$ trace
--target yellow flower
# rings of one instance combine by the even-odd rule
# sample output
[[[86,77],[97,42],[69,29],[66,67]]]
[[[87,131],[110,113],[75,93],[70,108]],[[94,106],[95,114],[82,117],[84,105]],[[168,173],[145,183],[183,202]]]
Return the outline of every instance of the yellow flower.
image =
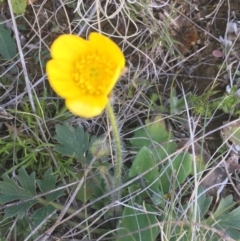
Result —
[[[46,69],[47,75],[51,86],[58,95],[65,99],[66,107],[74,114],[86,118],[90,118],[100,115],[106,106],[108,100],[108,96],[115,85],[125,66],[125,59],[123,54],[119,47],[111,40],[107,37],[95,32],[89,35],[89,39],[87,40],[75,35],[62,35],[54,41],[51,47],[51,55],[52,59],[47,62]]]

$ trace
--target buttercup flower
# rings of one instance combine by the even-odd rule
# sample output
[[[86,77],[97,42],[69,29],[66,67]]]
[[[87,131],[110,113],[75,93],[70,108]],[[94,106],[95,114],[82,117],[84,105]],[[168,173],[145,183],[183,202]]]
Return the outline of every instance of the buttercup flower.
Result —
[[[58,95],[65,99],[66,107],[74,114],[86,118],[90,118],[100,115],[108,103],[108,96],[115,85],[125,66],[125,59],[123,54],[119,47],[111,40],[105,36],[95,32],[90,34],[88,40],[86,40],[78,36],[68,34],[59,36],[53,43],[51,47],[51,55],[52,59],[47,62],[46,69],[47,75],[51,86]]]

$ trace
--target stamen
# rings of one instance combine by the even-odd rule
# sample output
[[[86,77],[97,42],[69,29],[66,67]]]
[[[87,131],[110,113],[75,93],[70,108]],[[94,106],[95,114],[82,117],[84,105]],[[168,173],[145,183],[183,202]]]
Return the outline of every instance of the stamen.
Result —
[[[111,82],[112,77],[114,76],[114,72],[115,68],[114,64],[109,62],[107,58],[99,53],[94,53],[81,57],[75,64],[75,70],[73,74],[73,78],[79,88],[83,94],[92,95],[103,95],[105,90],[108,90],[108,86]]]

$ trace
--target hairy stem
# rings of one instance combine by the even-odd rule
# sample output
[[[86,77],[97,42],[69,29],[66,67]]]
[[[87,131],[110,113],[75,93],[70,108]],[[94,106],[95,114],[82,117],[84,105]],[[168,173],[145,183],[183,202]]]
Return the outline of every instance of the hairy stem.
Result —
[[[106,109],[107,110],[107,114],[109,118],[110,122],[112,126],[112,131],[116,149],[116,159],[115,176],[114,188],[118,188],[121,184],[122,166],[122,153],[120,136],[116,118],[111,104],[108,102]],[[119,200],[121,197],[121,190],[117,191],[119,192],[115,192],[114,198],[115,200],[113,201]]]

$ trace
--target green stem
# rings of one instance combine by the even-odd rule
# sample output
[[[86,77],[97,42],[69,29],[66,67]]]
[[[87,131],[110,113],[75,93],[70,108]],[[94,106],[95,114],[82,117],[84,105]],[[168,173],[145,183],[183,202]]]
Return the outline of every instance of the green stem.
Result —
[[[83,185],[84,189],[84,203],[87,203],[87,199],[86,194],[87,190],[86,192],[86,174],[84,171],[84,187]],[[87,208],[83,209],[85,210],[85,217],[86,223],[86,227],[89,227],[88,222],[88,217]],[[87,228],[88,238],[91,239],[90,231],[89,228]]]
[[[107,112],[109,119],[112,126],[112,130],[113,136],[115,142],[116,152],[116,160],[115,175],[115,179],[114,188],[116,188],[120,187],[121,183],[122,167],[122,152],[121,145],[120,134],[118,129],[117,120],[114,113],[112,105],[111,105],[109,101],[106,108]],[[121,192],[120,190],[117,192],[115,192],[114,199],[113,201],[119,200],[121,197]]]

